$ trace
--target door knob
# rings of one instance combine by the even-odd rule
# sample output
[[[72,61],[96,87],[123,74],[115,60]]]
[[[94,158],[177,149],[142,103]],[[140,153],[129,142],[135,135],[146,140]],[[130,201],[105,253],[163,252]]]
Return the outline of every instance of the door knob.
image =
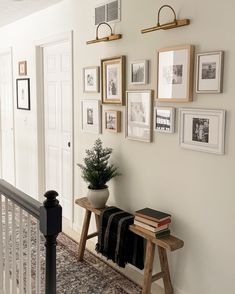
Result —
[[[72,146],[71,145],[70,141],[69,143],[68,141],[68,147]]]

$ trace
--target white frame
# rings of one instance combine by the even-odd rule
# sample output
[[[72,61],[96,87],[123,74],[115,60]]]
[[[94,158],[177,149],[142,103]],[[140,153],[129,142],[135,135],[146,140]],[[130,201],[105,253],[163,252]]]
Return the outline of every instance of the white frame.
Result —
[[[81,102],[81,128],[83,132],[98,134],[102,133],[101,132],[101,102],[100,100],[90,99],[83,99]],[[95,116],[96,124],[90,124],[85,121],[84,111],[84,107],[86,107],[86,105],[84,104],[88,104],[92,105],[89,107],[93,107],[96,111],[94,114],[93,119]]]
[[[224,154],[225,136],[225,118],[226,112],[225,110],[211,109],[189,109],[183,108],[179,110],[179,123],[180,127],[179,138],[179,142],[181,147],[187,149],[218,154]],[[209,134],[212,133],[216,137],[212,139],[217,143],[209,143],[211,142],[206,143],[197,141],[193,141],[193,139],[187,140],[187,134],[186,136],[187,131],[186,127],[188,126],[188,133],[191,130],[190,137],[192,138],[193,132],[192,134],[192,129],[193,125],[191,123],[191,128],[189,126],[190,125],[185,122],[188,115],[188,120],[192,122],[193,116],[203,119],[209,118],[213,120],[218,123],[218,127],[214,124],[209,125]],[[210,136],[207,141],[210,141]]]
[[[157,106],[155,107],[154,108],[154,130],[155,132],[164,133],[174,133],[175,129],[175,108],[173,107],[166,107],[162,106],[162,107]],[[156,126],[157,110],[166,110],[170,111],[170,127],[169,131],[167,130],[159,129],[158,130]]]
[[[136,90],[134,91],[126,91],[126,138],[133,140],[141,141],[144,142],[148,142],[148,143],[152,142],[152,129],[153,125],[152,121],[153,109],[153,91],[151,90],[142,90],[138,91]],[[143,129],[147,130],[148,134],[148,138],[144,138],[140,136],[133,136],[130,134],[129,133],[129,124],[130,126],[129,117],[129,94],[140,94],[147,94],[148,96],[148,105],[149,109],[148,110],[149,114],[148,119],[148,123],[144,124],[145,123],[133,123],[134,126],[132,127],[136,128]]]
[[[130,67],[129,71],[130,79],[130,84],[135,85],[143,85],[148,84],[149,80],[149,60],[134,60],[130,62]],[[135,82],[132,80],[133,74],[133,65],[136,64],[140,64],[140,63],[144,64],[144,77],[143,82]]]
[[[88,67],[84,67],[83,70],[83,92],[86,93],[99,93],[100,89],[100,73],[99,75],[100,70],[99,66],[90,66]],[[85,73],[86,75],[86,70],[94,70],[95,72],[95,87],[94,85],[93,89],[87,90],[86,84]]]
[[[211,51],[213,52],[198,53],[196,56],[197,65],[196,80],[196,93],[221,93],[222,91],[223,70],[224,61],[223,63],[224,57],[224,51]],[[206,56],[211,57],[209,56],[213,56],[218,55],[218,65],[217,76],[218,74],[217,83],[217,88],[209,89],[210,88],[206,89],[200,90],[200,80],[199,76],[200,72],[200,58]]]

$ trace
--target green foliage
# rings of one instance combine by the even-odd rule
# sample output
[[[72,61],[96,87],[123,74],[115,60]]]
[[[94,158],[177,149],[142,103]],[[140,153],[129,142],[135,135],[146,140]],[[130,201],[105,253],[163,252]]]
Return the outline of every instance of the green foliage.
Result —
[[[87,155],[84,159],[84,165],[78,164],[82,171],[82,177],[85,181],[89,183],[89,188],[95,190],[107,188],[106,183],[114,177],[121,175],[117,170],[118,168],[113,165],[108,163],[110,157],[112,152],[112,148],[103,148],[101,139],[97,139],[94,144],[93,148],[89,150],[86,150],[86,155]]]

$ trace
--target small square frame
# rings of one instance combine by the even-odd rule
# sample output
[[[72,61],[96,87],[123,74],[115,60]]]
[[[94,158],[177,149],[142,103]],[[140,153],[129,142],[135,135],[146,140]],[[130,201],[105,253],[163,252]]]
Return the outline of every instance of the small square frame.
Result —
[[[183,108],[179,110],[179,120],[180,130],[179,135],[180,147],[193,150],[218,154],[224,154],[225,136],[225,118],[226,112],[225,110],[203,109],[189,109]]]
[[[104,127],[106,131],[112,132],[116,133],[121,132],[121,111],[111,110],[105,110]],[[109,122],[108,119],[108,118],[111,113],[113,117],[114,115],[115,117],[115,118],[113,122]]]
[[[224,51],[215,51],[213,52],[199,53],[196,55],[197,61],[196,85],[196,93],[221,93],[223,88],[223,77],[224,55]],[[203,69],[203,64],[202,61],[204,58],[204,64],[205,68],[207,65],[207,68]],[[208,78],[204,77],[203,79],[203,71],[204,69],[204,76],[208,75]],[[200,72],[201,74],[201,79],[200,76]]]
[[[84,93],[99,93],[100,89],[100,68],[97,66],[89,66],[91,67],[87,67],[83,68],[83,89]],[[93,85],[88,85],[89,81],[89,75],[91,80],[92,78]]]
[[[30,79],[28,78],[24,78],[26,79],[16,79],[17,105],[17,109],[26,110],[30,110]]]
[[[130,62],[130,84],[135,85],[143,85],[148,84],[149,80],[149,60],[135,60]],[[136,77],[134,79],[134,65],[138,65],[138,64],[144,68],[140,70],[140,67],[138,71],[137,69]]]
[[[171,107],[163,107],[156,106],[158,107],[154,107],[154,131],[164,133],[174,133],[175,125],[175,108]],[[168,113],[169,115],[169,116],[167,115]],[[159,116],[162,115],[162,117]]]
[[[18,72],[19,76],[26,76],[27,74],[27,61],[20,61],[18,64]]]

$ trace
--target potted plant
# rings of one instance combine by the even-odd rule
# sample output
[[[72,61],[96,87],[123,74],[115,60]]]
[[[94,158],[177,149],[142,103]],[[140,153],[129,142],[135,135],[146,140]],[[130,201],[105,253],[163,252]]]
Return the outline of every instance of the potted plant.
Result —
[[[84,164],[78,164],[82,171],[82,178],[89,184],[88,189],[88,199],[91,204],[94,208],[103,208],[108,200],[109,194],[108,186],[105,184],[109,181],[114,177],[121,174],[116,170],[119,169],[113,165],[115,164],[109,164],[109,160],[112,152],[112,148],[103,148],[101,139],[97,139],[94,144],[93,148],[89,150],[86,150],[86,156],[84,159]]]

